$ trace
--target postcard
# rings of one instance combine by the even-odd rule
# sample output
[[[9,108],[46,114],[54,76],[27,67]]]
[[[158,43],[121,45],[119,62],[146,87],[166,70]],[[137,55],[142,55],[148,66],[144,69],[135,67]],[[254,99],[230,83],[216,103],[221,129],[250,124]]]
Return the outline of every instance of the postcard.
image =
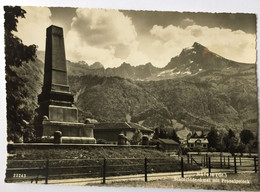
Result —
[[[256,25],[257,17],[256,13],[202,12],[192,12],[120,9],[83,7],[39,6],[24,6],[4,5],[4,38],[6,97],[6,127],[7,143],[5,176],[4,180],[7,185],[18,184],[41,185],[41,188],[60,185],[65,186],[78,186],[107,188],[130,187],[130,188],[177,189],[244,191],[259,191],[259,160],[258,137],[259,133],[257,72]]]

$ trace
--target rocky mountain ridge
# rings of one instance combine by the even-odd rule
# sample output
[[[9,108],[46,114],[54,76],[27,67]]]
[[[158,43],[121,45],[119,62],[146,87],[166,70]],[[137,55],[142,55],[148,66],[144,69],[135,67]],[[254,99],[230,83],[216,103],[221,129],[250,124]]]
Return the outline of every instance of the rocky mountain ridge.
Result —
[[[255,65],[239,63],[228,60],[210,51],[205,47],[195,42],[192,47],[184,49],[178,56],[173,57],[169,63],[163,68],[156,68],[150,63],[140,66],[134,67],[124,62],[120,67],[116,68],[105,69],[101,67],[100,63],[96,63],[92,68],[84,62],[73,63],[67,60],[67,65],[70,87],[75,99],[75,103],[80,111],[80,117],[82,121],[87,117],[92,117],[104,122],[109,122],[128,121],[137,122],[151,128],[162,127],[176,129],[188,128],[192,130],[207,130],[214,126],[221,130],[227,130],[231,128],[238,131],[245,127],[256,133],[258,126],[258,119],[256,75]],[[28,74],[32,73],[36,77],[42,75],[28,65]],[[31,87],[33,93],[39,94],[38,88]],[[38,60],[38,67],[43,67],[43,64]],[[37,81],[40,88],[42,83]]]
[[[212,52],[207,48],[199,43],[195,42],[191,47],[184,48],[180,54],[172,58],[168,64],[163,68],[159,68],[152,65],[152,63],[148,63],[143,65],[136,66],[132,66],[128,63],[122,63],[119,67],[109,68],[105,68],[100,62],[96,62],[90,65],[83,61],[77,62],[73,62],[67,61],[68,74],[73,76],[74,75],[92,75],[105,76],[109,77],[112,76],[116,76],[133,80],[138,80],[155,81],[165,79],[170,79],[182,77],[187,76],[195,75],[202,72],[209,71],[219,70],[225,72],[225,73],[229,72],[233,73],[238,70],[246,70],[251,68],[255,68],[255,64],[250,64],[240,63],[226,59],[217,54]],[[43,52],[39,52],[39,58],[43,61]]]

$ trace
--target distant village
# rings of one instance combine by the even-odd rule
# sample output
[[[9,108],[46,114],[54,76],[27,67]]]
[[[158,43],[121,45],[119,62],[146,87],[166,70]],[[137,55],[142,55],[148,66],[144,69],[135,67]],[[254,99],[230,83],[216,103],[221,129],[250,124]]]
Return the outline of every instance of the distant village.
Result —
[[[253,134],[248,130],[242,130],[238,139],[234,132],[230,129],[227,135],[220,137],[219,133],[215,128],[211,128],[211,130],[206,132],[202,131],[191,131],[187,128],[183,128],[182,130],[177,132],[173,129],[171,129],[171,133],[169,133],[162,128],[157,128],[154,130],[150,128],[145,127],[139,124],[130,122],[106,123],[100,122],[96,121],[98,120],[86,118],[85,124],[90,123],[96,125],[93,129],[95,140],[96,138],[96,144],[119,145],[155,145],[158,149],[170,154],[180,155],[184,155],[190,152],[195,152],[199,153],[204,152],[228,152],[232,153],[257,152],[257,139],[254,139]],[[218,146],[213,147],[214,143]],[[243,139],[244,136],[248,139]]]
[[[155,131],[149,128],[143,126],[136,123],[129,122],[115,123],[99,123],[95,120],[91,119],[86,119],[85,123],[93,123],[95,126],[94,131],[94,135],[98,144],[103,144],[126,145],[155,145],[162,150],[166,152],[176,153],[180,153],[181,148],[185,149],[189,149],[189,151],[208,151],[208,142],[207,135],[202,131],[188,131],[186,136],[179,137],[173,129],[174,136],[168,136],[164,130],[156,129]]]

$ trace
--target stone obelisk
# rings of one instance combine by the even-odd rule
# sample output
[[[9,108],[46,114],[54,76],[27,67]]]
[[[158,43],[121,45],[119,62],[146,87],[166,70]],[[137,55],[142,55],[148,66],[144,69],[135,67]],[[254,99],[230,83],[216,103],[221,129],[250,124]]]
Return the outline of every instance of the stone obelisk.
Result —
[[[66,63],[64,42],[63,33],[63,29],[59,27],[53,25],[47,28],[46,39],[45,65],[44,70],[44,81],[43,85],[42,92],[38,97],[38,102],[40,106],[38,110],[39,117],[42,121],[41,126],[39,126],[38,134],[42,137],[42,140],[51,141],[53,138],[55,132],[60,131],[62,135],[62,143],[95,143],[95,140],[93,136],[93,124],[88,124],[78,123],[78,112],[77,108],[73,104],[74,100],[73,96],[70,91],[68,83]]]

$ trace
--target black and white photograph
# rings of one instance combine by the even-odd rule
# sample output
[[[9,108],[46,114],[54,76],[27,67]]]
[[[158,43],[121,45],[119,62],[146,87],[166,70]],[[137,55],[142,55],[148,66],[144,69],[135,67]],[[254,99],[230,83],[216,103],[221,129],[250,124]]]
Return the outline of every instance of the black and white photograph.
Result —
[[[6,164],[4,180],[6,184],[41,185],[42,187],[51,185],[97,187],[119,187],[142,188],[244,191],[259,191],[259,126],[257,72],[257,13],[205,12],[120,9],[67,6],[34,6],[2,5],[4,21],[4,57],[6,113]]]

